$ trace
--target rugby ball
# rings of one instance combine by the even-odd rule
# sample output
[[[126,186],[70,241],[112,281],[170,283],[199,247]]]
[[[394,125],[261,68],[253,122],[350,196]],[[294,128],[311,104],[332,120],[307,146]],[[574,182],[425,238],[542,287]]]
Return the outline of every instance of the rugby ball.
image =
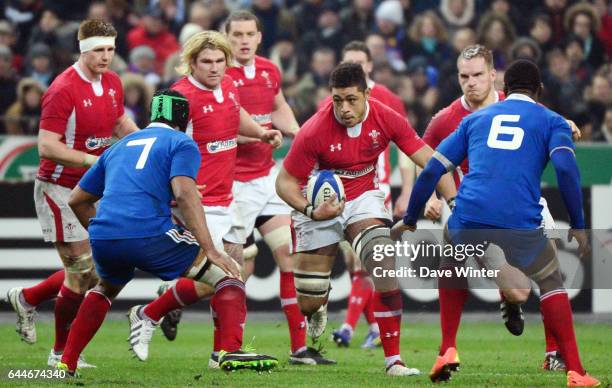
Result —
[[[315,208],[328,199],[335,193],[337,195],[337,199],[340,200],[345,197],[343,185],[340,178],[331,170],[323,170],[310,177],[306,189],[306,198],[313,206]]]

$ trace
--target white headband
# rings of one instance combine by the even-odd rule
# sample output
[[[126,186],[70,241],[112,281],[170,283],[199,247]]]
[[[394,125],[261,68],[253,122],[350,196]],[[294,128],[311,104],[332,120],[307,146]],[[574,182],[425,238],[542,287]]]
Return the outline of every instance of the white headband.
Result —
[[[87,38],[79,41],[80,52],[83,53],[90,51],[100,46],[111,46],[115,47],[115,37],[109,37],[95,36],[93,37]]]

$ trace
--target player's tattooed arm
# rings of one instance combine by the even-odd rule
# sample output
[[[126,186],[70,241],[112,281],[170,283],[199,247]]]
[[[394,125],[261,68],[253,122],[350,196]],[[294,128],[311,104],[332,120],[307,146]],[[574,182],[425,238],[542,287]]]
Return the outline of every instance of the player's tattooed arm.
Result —
[[[122,138],[127,135],[138,130],[139,129],[135,122],[125,113],[120,117],[118,118],[115,124],[114,134],[119,138]]]
[[[453,177],[450,172],[443,175],[439,181],[436,188],[447,201],[457,196],[457,192]],[[423,167],[425,166],[433,154],[433,150],[427,144],[420,149],[416,152],[411,155],[411,158],[418,166]]]
[[[274,127],[279,129],[286,136],[294,137],[300,129],[300,127],[291,108],[285,99],[281,90],[274,98],[274,110],[272,113],[272,122]]]
[[[74,150],[61,141],[63,135],[50,131],[41,128],[39,131],[38,140],[38,150],[40,157],[47,159],[67,167],[90,167],[97,161],[98,157],[79,150]]]

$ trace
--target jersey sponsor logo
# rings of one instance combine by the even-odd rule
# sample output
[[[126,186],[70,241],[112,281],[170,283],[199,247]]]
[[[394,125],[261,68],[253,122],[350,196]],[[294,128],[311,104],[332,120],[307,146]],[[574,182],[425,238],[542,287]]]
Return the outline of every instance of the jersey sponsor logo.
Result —
[[[85,145],[88,150],[96,150],[102,148],[106,148],[110,146],[112,137],[99,137],[91,136],[85,140]]]
[[[336,143],[338,144],[331,144],[330,146],[330,150],[331,152],[340,151],[342,150],[342,144],[340,143]]]
[[[353,170],[337,169],[333,172],[342,178],[350,179],[354,179],[368,174],[373,171],[374,171],[375,167],[374,165],[371,165],[359,170]]]
[[[204,114],[211,113],[214,111],[212,105],[208,104],[210,105],[205,105],[202,107],[203,111]]]
[[[251,117],[255,122],[261,125],[270,124],[271,122],[271,113],[266,113],[268,114],[252,114]]]
[[[83,103],[84,107],[91,107],[93,104],[91,100],[92,99],[83,99]]]
[[[215,141],[207,143],[207,151],[210,153],[216,153],[226,151],[231,149],[236,148],[237,144],[236,138],[231,139]]]

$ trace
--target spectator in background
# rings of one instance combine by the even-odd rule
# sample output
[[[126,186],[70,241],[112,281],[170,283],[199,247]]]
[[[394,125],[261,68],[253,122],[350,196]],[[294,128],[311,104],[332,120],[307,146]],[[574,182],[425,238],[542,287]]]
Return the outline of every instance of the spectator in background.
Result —
[[[283,88],[290,87],[298,81],[298,60],[295,51],[295,45],[291,34],[281,31],[278,35],[276,44],[272,47],[269,58],[279,69],[281,73],[282,85]]]
[[[38,131],[41,111],[41,100],[46,88],[37,81],[31,78],[24,78],[18,83],[17,92],[17,100],[8,109],[5,114],[5,119],[6,133],[13,135],[37,135]]]
[[[210,10],[200,1],[194,1],[191,5],[189,12],[189,23],[197,24],[204,30],[209,30],[213,29],[213,16]],[[185,27],[183,25],[183,30]]]
[[[340,18],[345,30],[348,41],[359,40],[364,41],[368,33],[373,30],[375,25],[373,13],[374,9],[374,0],[353,0],[350,7],[345,7],[340,13]]]
[[[528,37],[520,37],[514,41],[509,50],[509,58],[511,62],[517,59],[528,59],[540,65],[542,64],[542,53],[539,46],[537,42],[532,39]]]
[[[6,0],[6,4],[4,16],[9,20],[14,27],[17,39],[17,42],[14,47],[17,55],[25,56],[25,50],[27,50],[30,34],[34,26],[37,24],[43,9],[43,5],[41,1],[37,0]]]
[[[562,47],[570,63],[571,71],[579,82],[582,89],[587,85],[591,78],[593,73],[593,70],[589,63],[586,61],[584,53],[584,41],[579,37],[573,34],[570,34],[563,40]]]
[[[56,76],[53,65],[51,50],[49,46],[43,43],[37,43],[30,47],[27,58],[26,75],[38,82],[45,88],[47,88]]]
[[[544,88],[541,102],[551,109],[565,117],[572,119],[582,112],[586,111],[586,107],[582,100],[582,95],[580,85],[571,72],[571,64],[563,51],[559,49],[553,49],[547,56],[547,62],[548,66],[543,73],[543,78]]]
[[[605,116],[605,112],[607,109],[612,107],[612,88],[610,80],[601,73],[594,76],[589,86],[585,89],[584,100],[586,103],[588,111],[588,115],[595,129],[599,129],[601,126]]]
[[[72,65],[74,62],[75,45],[74,40],[79,26],[77,22],[63,20],[57,12],[52,8],[44,10],[38,24],[33,29],[30,36],[30,40],[27,47],[30,47],[37,43],[44,43],[52,48],[53,63],[59,67],[62,68]]]
[[[532,39],[538,43],[541,52],[545,53],[549,51],[553,48],[552,39],[552,31],[551,20],[549,16],[542,13],[538,13],[532,17],[530,22],[529,29],[529,35]]]
[[[5,46],[0,46],[0,97],[0,117],[3,117],[8,108],[16,101],[16,96],[17,78],[14,70],[12,66],[13,55],[9,47]],[[5,133],[4,120],[0,120],[0,133]]]
[[[154,9],[158,7],[161,11],[163,19],[165,20],[169,30],[175,35],[179,34],[182,26],[185,22],[186,14],[186,7],[185,0],[149,0],[149,7]]]
[[[150,104],[154,90],[155,90],[151,85],[146,82],[145,78],[138,74],[132,74],[128,73],[121,76],[124,92],[124,98],[125,110],[132,120],[137,124],[139,128],[144,128],[149,124],[150,118]]]
[[[325,2],[321,7],[316,27],[302,37],[299,53],[302,56],[300,60],[301,66],[305,68],[314,51],[318,47],[327,47],[333,49],[337,58],[339,57],[342,49],[347,42],[338,13],[338,7],[331,2]]]
[[[595,8],[591,4],[585,3],[577,3],[566,10],[565,17],[565,23],[566,31],[574,34],[583,40],[584,55],[586,60],[594,69],[598,69],[608,58],[604,47],[597,35],[601,25],[601,22]]]
[[[161,78],[155,71],[155,61],[156,57],[154,51],[151,47],[144,45],[133,48],[130,52],[128,68],[130,72],[141,75],[146,83],[156,89],[161,82]],[[140,124],[138,128],[142,128]]]
[[[566,0],[544,0],[544,6],[540,9],[535,12],[544,14],[548,16],[550,20],[550,24],[552,28],[552,44],[556,45],[561,42],[564,37],[565,32],[564,21],[564,16],[568,1]]]
[[[439,13],[448,28],[448,32],[452,35],[458,30],[462,28],[471,26],[475,15],[475,0],[441,0],[439,8]]]
[[[142,17],[141,24],[129,31],[127,39],[128,45],[130,50],[143,45],[153,48],[156,57],[155,66],[155,70],[159,75],[163,71],[165,60],[180,49],[176,37],[169,31],[160,11],[158,8],[148,10],[146,14]]]
[[[253,0],[251,10],[259,19],[262,25],[262,31],[266,31],[262,36],[262,41],[259,47],[261,54],[267,57],[269,56],[270,50],[278,38],[279,31],[284,31],[291,32],[293,35],[295,22],[291,13],[277,4],[272,0]]]
[[[435,107],[438,105],[438,95],[437,82],[438,74],[437,70],[427,63],[423,57],[414,57],[408,62],[406,71],[412,83],[415,93],[419,97],[412,106],[419,114],[421,119],[420,123],[428,122],[433,115]],[[418,128],[418,130],[423,130],[426,128]]]
[[[515,38],[515,30],[510,20],[506,15],[490,12],[481,17],[477,30],[478,42],[491,50],[493,54],[494,66],[497,69],[505,68],[508,60],[508,51]]]
[[[15,30],[10,22],[6,20],[0,20],[0,46],[7,46],[13,53],[15,50],[15,45],[17,41],[17,38]],[[12,67],[18,71],[22,68],[23,56],[16,54],[18,55],[13,55],[13,60]]]
[[[602,124],[599,130],[593,136],[593,141],[604,142],[612,146],[612,107],[608,107],[605,112]]]
[[[365,41],[366,45],[371,52],[373,64],[375,65],[384,63],[388,65],[386,51],[386,44],[385,40],[383,36],[377,33],[371,33],[366,37]]]
[[[520,14],[518,10],[514,7],[514,3],[518,3],[516,0],[512,2],[508,0],[493,0],[490,5],[489,10],[492,13],[504,15],[509,19],[516,32],[520,35],[526,35],[528,28],[528,20],[524,16],[524,14]]]
[[[297,30],[297,36],[300,37],[312,30],[312,27],[317,25],[318,18],[323,4],[323,0],[304,0],[299,2],[292,10],[294,17]]]
[[[200,0],[209,11],[210,11],[212,19],[212,29],[217,30],[222,30],[222,25],[229,15],[230,13],[224,0]]]
[[[164,87],[168,87],[181,77],[180,76],[175,69],[180,66],[181,62],[180,55],[180,51],[177,51],[167,59],[164,65],[163,77],[162,79]],[[182,48],[186,41],[194,35],[204,30],[199,24],[191,23],[186,23],[183,27],[179,36],[179,43]]]
[[[605,47],[606,49],[608,59],[612,58],[612,20],[611,5],[608,4],[608,0],[595,0],[593,3],[597,10],[597,14],[600,16],[601,26],[598,35],[599,38]]]
[[[402,57],[402,48],[407,38],[406,32],[404,27],[404,20],[402,4],[399,0],[384,0],[378,7],[375,12],[376,31],[382,36],[385,41],[385,49],[387,62],[392,66],[395,71],[404,71],[406,68],[406,64]]]
[[[449,60],[451,52],[450,48],[446,42],[448,38],[446,29],[442,21],[434,11],[425,11],[424,13],[417,15],[413,23],[409,28],[409,38],[405,43],[402,49],[404,61],[408,62],[410,58],[419,57],[424,57],[429,65],[435,67],[438,71],[443,63]]]
[[[336,64],[336,55],[333,49],[326,47],[319,47],[314,51],[310,65],[310,69],[302,76],[295,87],[294,93],[288,93],[295,101],[294,111],[297,119],[302,123],[316,111],[317,103],[315,97],[319,88],[328,86],[329,77]]]

